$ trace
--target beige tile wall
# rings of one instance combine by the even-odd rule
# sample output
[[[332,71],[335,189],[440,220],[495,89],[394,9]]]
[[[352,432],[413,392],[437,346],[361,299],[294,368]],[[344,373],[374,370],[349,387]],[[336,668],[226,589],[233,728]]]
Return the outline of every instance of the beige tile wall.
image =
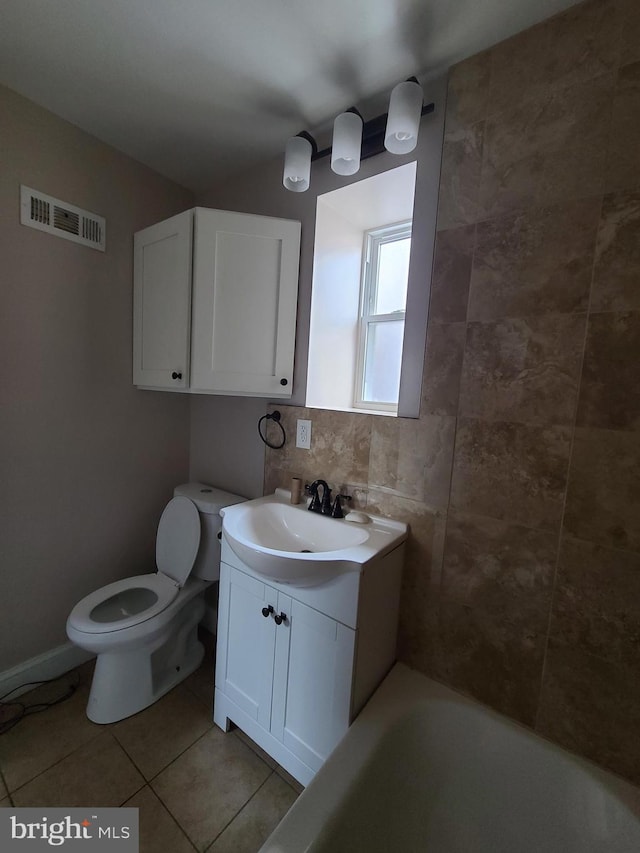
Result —
[[[265,491],[287,484],[290,476],[321,477],[354,495],[359,505],[411,522],[399,637],[399,658],[600,763],[640,783],[640,243],[640,6],[636,0],[590,0],[455,67],[451,72],[421,417],[414,421],[279,406],[288,436],[294,436],[297,417],[312,418],[312,450],[267,451]]]

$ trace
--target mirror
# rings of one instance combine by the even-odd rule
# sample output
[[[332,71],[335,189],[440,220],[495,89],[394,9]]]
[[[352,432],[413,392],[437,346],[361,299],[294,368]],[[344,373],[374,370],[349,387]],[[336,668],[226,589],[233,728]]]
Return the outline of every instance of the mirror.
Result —
[[[318,196],[317,201],[306,399],[307,407],[397,416],[400,386],[417,163],[412,162]]]

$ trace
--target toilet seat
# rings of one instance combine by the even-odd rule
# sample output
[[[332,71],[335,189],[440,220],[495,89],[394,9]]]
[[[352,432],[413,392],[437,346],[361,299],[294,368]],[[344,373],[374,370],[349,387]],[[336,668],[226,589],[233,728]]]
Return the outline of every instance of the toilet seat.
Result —
[[[73,609],[68,619],[68,624],[77,631],[92,634],[100,634],[119,631],[151,619],[169,606],[189,577],[199,550],[201,529],[199,512],[195,504],[188,498],[180,496],[169,501],[162,514],[158,527],[156,546],[157,573],[135,576],[111,583],[86,596]]]
[[[69,624],[78,631],[93,634],[99,634],[122,630],[152,618],[169,606],[179,593],[179,588],[174,581],[159,572],[127,578],[107,585],[83,598],[73,609],[68,620]]]

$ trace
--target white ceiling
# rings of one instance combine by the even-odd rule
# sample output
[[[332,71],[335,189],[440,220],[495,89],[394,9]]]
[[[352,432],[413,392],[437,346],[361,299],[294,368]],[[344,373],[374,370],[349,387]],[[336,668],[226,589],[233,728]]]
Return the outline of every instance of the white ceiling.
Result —
[[[415,73],[424,83],[431,74],[573,4],[576,0],[0,0],[0,81],[11,88],[185,186],[197,191],[281,152],[289,135],[322,127],[344,108],[384,95],[399,81]]]

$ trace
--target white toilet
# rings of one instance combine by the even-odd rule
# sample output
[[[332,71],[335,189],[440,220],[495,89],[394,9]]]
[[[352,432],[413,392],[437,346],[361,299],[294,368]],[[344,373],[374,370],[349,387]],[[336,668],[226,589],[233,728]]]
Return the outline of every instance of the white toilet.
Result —
[[[73,609],[67,620],[67,635],[75,644],[98,655],[86,715],[95,723],[111,723],[134,714],[153,703],[197,668],[202,660],[204,649],[197,636],[197,627],[205,612],[204,592],[220,576],[220,508],[246,500],[241,497],[204,484],[190,483],[176,487],[173,498],[164,509],[158,527],[156,545],[157,573],[141,575],[114,582],[83,598]]]

